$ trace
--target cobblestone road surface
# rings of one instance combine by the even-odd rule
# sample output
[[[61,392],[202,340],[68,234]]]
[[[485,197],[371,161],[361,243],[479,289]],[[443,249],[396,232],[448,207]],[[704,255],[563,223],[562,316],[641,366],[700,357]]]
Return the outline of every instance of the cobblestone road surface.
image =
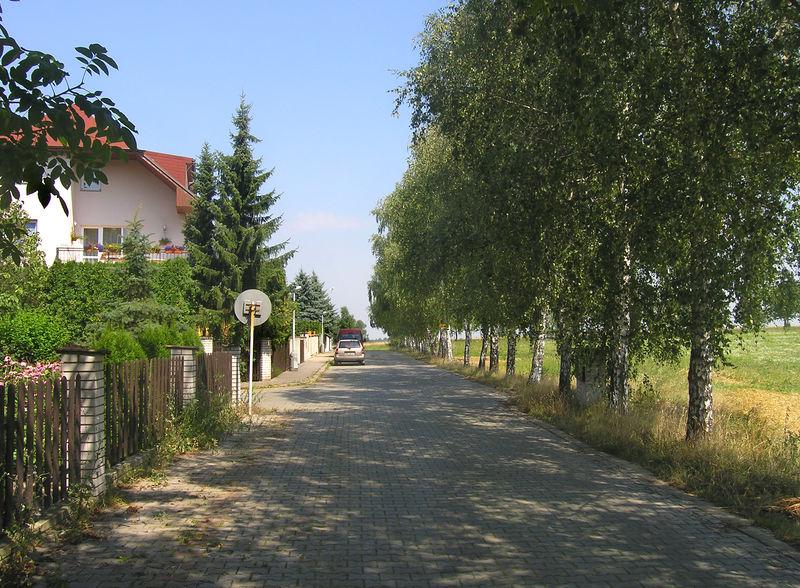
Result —
[[[740,520],[655,481],[638,468],[592,450],[505,407],[498,392],[390,352],[370,352],[367,366],[331,367],[321,380],[309,388],[261,390],[260,405],[280,409],[211,451],[181,457],[168,470],[162,483],[144,482],[128,492],[130,505],[109,512],[94,528],[105,537],[50,553],[42,564],[52,585],[56,579],[71,586],[501,586],[573,585],[776,586],[800,585],[800,561],[791,550]]]

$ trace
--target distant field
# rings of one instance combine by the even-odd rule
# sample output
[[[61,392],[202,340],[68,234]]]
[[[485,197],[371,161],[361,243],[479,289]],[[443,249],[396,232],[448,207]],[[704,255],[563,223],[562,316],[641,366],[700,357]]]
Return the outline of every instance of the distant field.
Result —
[[[756,410],[772,421],[783,424],[788,412],[788,423],[791,430],[800,431],[800,328],[795,327],[788,330],[778,327],[767,329],[757,336],[746,336],[741,346],[734,341],[728,361],[732,364],[716,369],[713,376],[715,406],[744,411]],[[661,398],[681,403],[688,402],[687,380],[688,352],[675,364],[660,364],[651,360],[644,360],[636,370],[637,374],[632,383],[634,393],[640,388],[645,376]],[[518,374],[525,375],[529,374],[532,355],[530,343],[526,339],[518,341],[516,368]],[[545,349],[544,376],[558,377],[559,361],[554,341],[548,339]],[[481,344],[481,339],[472,339],[470,351],[472,365],[477,365]],[[464,340],[454,341],[454,358],[463,358]],[[505,370],[506,340],[500,339],[501,370]]]
[[[783,423],[786,419],[791,430],[800,432],[800,328],[795,327],[788,330],[779,327],[767,329],[756,337],[747,335],[741,345],[733,343],[728,360],[731,365],[719,367],[713,376],[715,406],[745,411],[755,409],[774,422]],[[675,365],[661,365],[649,360],[640,365],[638,381],[646,374],[657,391],[666,399],[681,401],[687,399],[686,377],[688,366],[688,353]]]

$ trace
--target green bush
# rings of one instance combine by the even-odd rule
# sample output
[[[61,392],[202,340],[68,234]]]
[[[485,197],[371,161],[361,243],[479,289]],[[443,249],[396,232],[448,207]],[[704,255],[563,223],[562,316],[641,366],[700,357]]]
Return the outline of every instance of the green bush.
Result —
[[[159,303],[169,305],[179,310],[182,316],[186,317],[194,315],[197,310],[195,283],[192,277],[192,268],[185,258],[176,258],[160,263],[151,280],[151,284],[153,296]]]
[[[179,340],[176,344],[184,346],[190,346],[200,348],[202,348],[202,343],[198,334],[196,330],[187,328],[186,329],[179,331]]]
[[[44,290],[44,308],[51,314],[62,317],[74,341],[85,342],[87,326],[97,321],[101,313],[116,305],[120,300],[116,292],[119,278],[113,264],[64,262],[56,261],[47,271]]]
[[[104,364],[115,363],[126,360],[139,359],[144,359],[148,357],[134,335],[129,332],[119,329],[108,329],[101,332],[92,343],[92,347],[98,349],[105,350],[109,352],[104,359]]]
[[[172,345],[201,347],[200,337],[194,330],[184,326],[173,327],[171,328],[161,325],[151,324],[142,328],[136,335],[138,341],[149,358],[158,357],[169,357],[169,351],[166,346]]]
[[[178,334],[167,327],[160,325],[151,324],[144,327],[137,333],[136,338],[144,351],[148,358],[161,357],[169,357],[169,352],[165,346],[172,344],[178,338]]]
[[[47,362],[56,360],[59,356],[57,350],[66,346],[70,340],[70,334],[63,320],[58,317],[49,315],[43,312],[32,310],[21,310],[14,314],[0,319],[0,349],[6,354],[21,360],[32,362],[42,361]]]

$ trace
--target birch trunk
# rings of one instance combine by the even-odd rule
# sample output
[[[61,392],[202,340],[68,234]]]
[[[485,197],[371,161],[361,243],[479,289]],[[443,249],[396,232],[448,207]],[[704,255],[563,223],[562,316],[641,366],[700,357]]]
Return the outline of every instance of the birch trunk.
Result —
[[[464,366],[469,367],[471,363],[470,356],[471,338],[472,324],[469,322],[465,322],[465,338],[464,355],[463,362]]]
[[[445,330],[445,359],[449,361],[453,360],[452,330],[449,323]]]
[[[610,409],[620,413],[627,413],[629,408],[630,392],[629,382],[630,338],[631,321],[630,306],[631,262],[630,244],[626,243],[621,278],[621,289],[617,297],[617,305],[618,317],[615,332],[615,339],[612,354],[612,365],[610,399]]]
[[[486,358],[488,350],[489,343],[489,339],[487,329],[484,325],[481,329],[482,339],[482,344],[479,359],[478,365],[479,369],[485,369],[486,365]]]
[[[708,436],[712,430],[713,420],[712,387],[713,356],[710,342],[711,338],[710,333],[707,332],[701,335],[692,337],[688,375],[688,383],[689,401],[686,436],[687,440]]]
[[[489,372],[497,372],[499,369],[499,337],[496,327],[492,326],[490,329],[490,359]]]
[[[507,353],[506,376],[511,376],[515,375],[516,347],[518,336],[516,331],[510,331],[507,337]]]
[[[437,351],[436,342],[436,337],[430,329],[427,329],[428,342],[430,354],[435,356]]]
[[[546,313],[542,312],[541,322],[537,326],[538,332],[531,332],[531,340],[533,343],[533,355],[531,363],[531,370],[528,379],[528,383],[541,383],[543,372],[543,363],[545,348]]]

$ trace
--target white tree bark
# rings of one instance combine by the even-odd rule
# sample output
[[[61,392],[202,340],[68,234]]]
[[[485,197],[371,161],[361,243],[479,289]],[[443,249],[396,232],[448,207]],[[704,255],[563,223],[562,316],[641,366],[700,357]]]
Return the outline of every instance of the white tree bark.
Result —
[[[537,326],[538,332],[532,332],[531,337],[533,344],[533,354],[531,364],[531,370],[528,379],[528,383],[541,383],[543,374],[543,362],[545,349],[546,335],[545,331],[546,327],[546,312],[542,311],[541,320]]]
[[[516,351],[516,345],[518,337],[516,330],[511,330],[507,336],[507,353],[506,376],[511,376],[515,375]]]
[[[490,329],[490,359],[489,372],[497,372],[499,369],[499,337],[497,327],[493,326]]]
[[[486,365],[486,359],[489,345],[489,341],[488,330],[486,326],[482,325],[481,331],[482,335],[482,344],[479,359],[478,365],[479,369],[485,369]]]
[[[630,393],[629,380],[630,342],[631,319],[630,306],[631,271],[631,258],[630,243],[626,243],[621,275],[621,288],[617,298],[617,306],[618,316],[612,353],[612,365],[610,397],[610,408],[616,412],[627,413],[629,408]]]

